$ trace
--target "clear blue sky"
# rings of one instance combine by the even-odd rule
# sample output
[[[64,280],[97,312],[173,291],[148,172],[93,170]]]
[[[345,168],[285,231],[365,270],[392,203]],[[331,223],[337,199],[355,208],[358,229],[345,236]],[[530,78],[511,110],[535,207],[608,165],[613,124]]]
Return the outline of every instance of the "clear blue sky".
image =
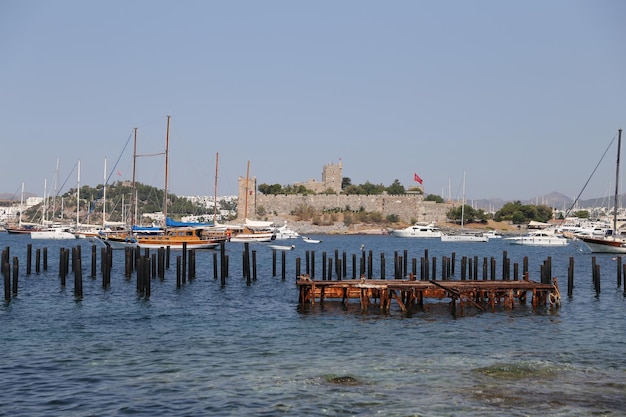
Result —
[[[246,176],[247,164],[259,183],[287,185],[311,179],[321,180],[322,165],[343,161],[343,175],[354,183],[391,184],[396,178],[407,187],[414,185],[413,173],[423,178],[426,193],[458,197],[464,170],[467,176],[466,198],[528,199],[555,191],[576,197],[619,128],[626,128],[626,2],[621,0],[489,1],[287,1],[0,1],[0,193],[16,193],[24,181],[26,190],[42,196],[45,179],[52,190],[58,158],[58,188],[67,179],[65,191],[76,185],[75,163],[81,159],[81,186],[103,183],[105,156],[109,171],[121,156],[112,180],[132,178],[132,143],[122,152],[134,127],[138,128],[138,154],[159,153],[165,149],[166,115],[171,115],[169,190],[179,195],[214,193],[216,156],[219,152],[218,195],[236,194],[237,178]],[[613,146],[582,197],[610,196],[614,184],[615,150]],[[139,158],[137,180],[154,186],[163,187],[163,157]]]

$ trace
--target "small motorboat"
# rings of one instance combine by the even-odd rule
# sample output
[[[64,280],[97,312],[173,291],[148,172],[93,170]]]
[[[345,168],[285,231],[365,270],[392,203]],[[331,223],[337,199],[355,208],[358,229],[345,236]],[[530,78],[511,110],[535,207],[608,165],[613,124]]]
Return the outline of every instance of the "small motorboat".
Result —
[[[308,237],[304,236],[303,235],[302,239],[304,242],[309,243],[319,243],[322,241],[317,239],[312,239]]]
[[[289,251],[295,249],[295,245],[289,245],[291,246],[285,245],[268,245],[271,249],[275,250],[284,251]]]

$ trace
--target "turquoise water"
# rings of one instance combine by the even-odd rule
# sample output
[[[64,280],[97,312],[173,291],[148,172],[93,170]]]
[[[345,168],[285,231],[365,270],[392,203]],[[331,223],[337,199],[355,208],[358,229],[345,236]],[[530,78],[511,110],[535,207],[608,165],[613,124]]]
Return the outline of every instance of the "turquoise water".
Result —
[[[197,278],[177,289],[173,266],[163,281],[153,279],[150,299],[137,295],[135,277],[127,281],[123,275],[123,252],[115,251],[111,287],[104,291],[101,275],[90,279],[90,241],[32,242],[29,237],[0,234],[0,244],[21,260],[19,294],[0,306],[0,416],[64,415],[69,416],[129,415],[150,416],[310,415],[315,416],[527,416],[623,415],[626,408],[625,298],[616,281],[616,258],[611,255],[595,255],[602,272],[602,293],[596,295],[591,279],[591,254],[575,243],[563,248],[533,248],[513,246],[502,242],[457,244],[379,236],[316,236],[324,241],[316,246],[295,240],[296,250],[286,252],[286,280],[281,280],[280,253],[276,277],[272,276],[271,250],[262,244],[250,245],[257,255],[257,279],[248,286],[240,268],[243,244],[229,244],[230,274],[224,287],[213,276],[213,251],[197,252]],[[559,277],[563,301],[559,310],[518,306],[513,310],[479,311],[468,307],[462,315],[452,316],[447,302],[428,302],[424,309],[404,315],[393,302],[389,315],[374,309],[363,313],[356,301],[345,308],[334,301],[299,310],[295,276],[296,258],[301,258],[303,271],[306,250],[315,250],[316,274],[320,278],[322,253],[359,254],[361,245],[374,253],[374,278],[379,275],[380,252],[386,254],[386,278],[391,278],[394,250],[419,259],[427,248],[430,256],[456,255],[458,276],[461,256],[495,257],[499,277],[503,250],[521,267],[523,256],[529,256],[530,278],[539,281],[539,267],[551,255],[554,275]],[[72,273],[63,289],[58,278],[58,248],[82,244],[84,279],[82,300],[74,298]],[[26,244],[48,248],[49,271],[25,275]],[[575,286],[572,299],[566,296],[568,258],[575,258]]]

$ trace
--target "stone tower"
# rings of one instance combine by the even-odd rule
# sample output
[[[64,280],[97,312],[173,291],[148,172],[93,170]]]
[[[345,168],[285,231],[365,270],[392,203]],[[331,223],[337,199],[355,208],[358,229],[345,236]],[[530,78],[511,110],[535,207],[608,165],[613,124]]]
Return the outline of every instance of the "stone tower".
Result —
[[[325,190],[330,189],[339,194],[341,192],[342,178],[342,162],[340,162],[336,165],[329,163],[323,167],[322,178],[322,182],[324,185]]]
[[[254,219],[256,215],[256,177],[248,177],[248,184],[246,184],[246,177],[238,177],[238,196],[239,196],[237,208],[237,218],[242,221],[247,218]],[[247,201],[247,214],[246,211],[246,199]]]

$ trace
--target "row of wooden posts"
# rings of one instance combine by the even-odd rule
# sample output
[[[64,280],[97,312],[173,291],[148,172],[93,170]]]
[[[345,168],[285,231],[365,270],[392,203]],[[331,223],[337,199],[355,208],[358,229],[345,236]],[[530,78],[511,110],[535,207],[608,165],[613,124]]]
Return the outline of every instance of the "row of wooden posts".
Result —
[[[146,249],[128,247],[125,251],[125,277],[129,280],[136,271],[138,293],[150,298],[150,279],[159,277],[162,281],[165,277],[165,270],[170,268],[170,247],[162,247],[152,253]],[[427,281],[437,279],[437,257],[430,257],[427,248],[420,260],[418,272],[418,258],[411,258],[410,270],[408,251],[394,252],[393,265],[393,279],[412,278]],[[71,249],[61,248],[59,259],[59,275],[62,287],[66,285],[66,277],[71,270],[74,274],[74,292],[77,297],[82,297],[82,264],[81,245]],[[496,280],[496,259],[484,257],[481,261],[477,256],[471,257],[462,256],[461,260],[460,280]],[[349,279],[348,268],[348,254],[335,249],[333,257],[322,251],[321,257],[321,280],[335,280]],[[10,248],[6,247],[2,252],[2,274],[4,278],[5,300],[10,300],[12,294],[17,294],[19,278],[19,260],[15,256],[10,264]],[[183,284],[196,278],[196,250],[187,250],[185,244],[182,251],[176,258],[176,287],[180,289]],[[361,250],[361,255],[351,254],[351,271],[352,279],[360,278],[373,279],[374,264],[374,252]],[[221,285],[227,285],[229,259],[223,242],[218,251],[212,251],[214,279],[221,278]],[[243,276],[248,284],[257,279],[257,259],[255,250],[251,251],[248,243],[244,243],[242,258]],[[109,246],[101,248],[101,263],[102,285],[106,290],[111,284],[111,270],[113,263],[113,252]],[[316,275],[316,251],[306,251],[305,270],[303,275],[301,259],[296,257],[296,279],[304,275],[314,280]],[[441,256],[440,279],[445,281],[455,275],[456,252],[448,256]],[[48,250],[44,247],[35,251],[35,272],[40,273],[43,259],[43,270],[48,269]],[[286,279],[286,251],[272,251],[272,276],[277,276],[277,253],[281,254],[282,279]],[[541,264],[540,283],[550,283],[552,275],[552,260],[550,256]],[[506,251],[502,251],[502,281],[511,280],[511,261]],[[592,279],[596,293],[600,293],[600,267],[594,255],[592,259]],[[570,256],[568,270],[568,296],[572,296],[574,276],[574,258]],[[91,245],[91,278],[95,278],[97,270],[97,245]],[[626,280],[626,266],[618,256],[617,283],[621,287],[622,276]],[[32,267],[32,243],[27,246],[26,275],[30,275]],[[381,279],[386,279],[386,259],[384,253],[380,253],[379,270]],[[528,256],[523,258],[521,279],[529,280]],[[513,263],[513,281],[520,279],[519,263]],[[626,297],[626,284],[623,291]]]

